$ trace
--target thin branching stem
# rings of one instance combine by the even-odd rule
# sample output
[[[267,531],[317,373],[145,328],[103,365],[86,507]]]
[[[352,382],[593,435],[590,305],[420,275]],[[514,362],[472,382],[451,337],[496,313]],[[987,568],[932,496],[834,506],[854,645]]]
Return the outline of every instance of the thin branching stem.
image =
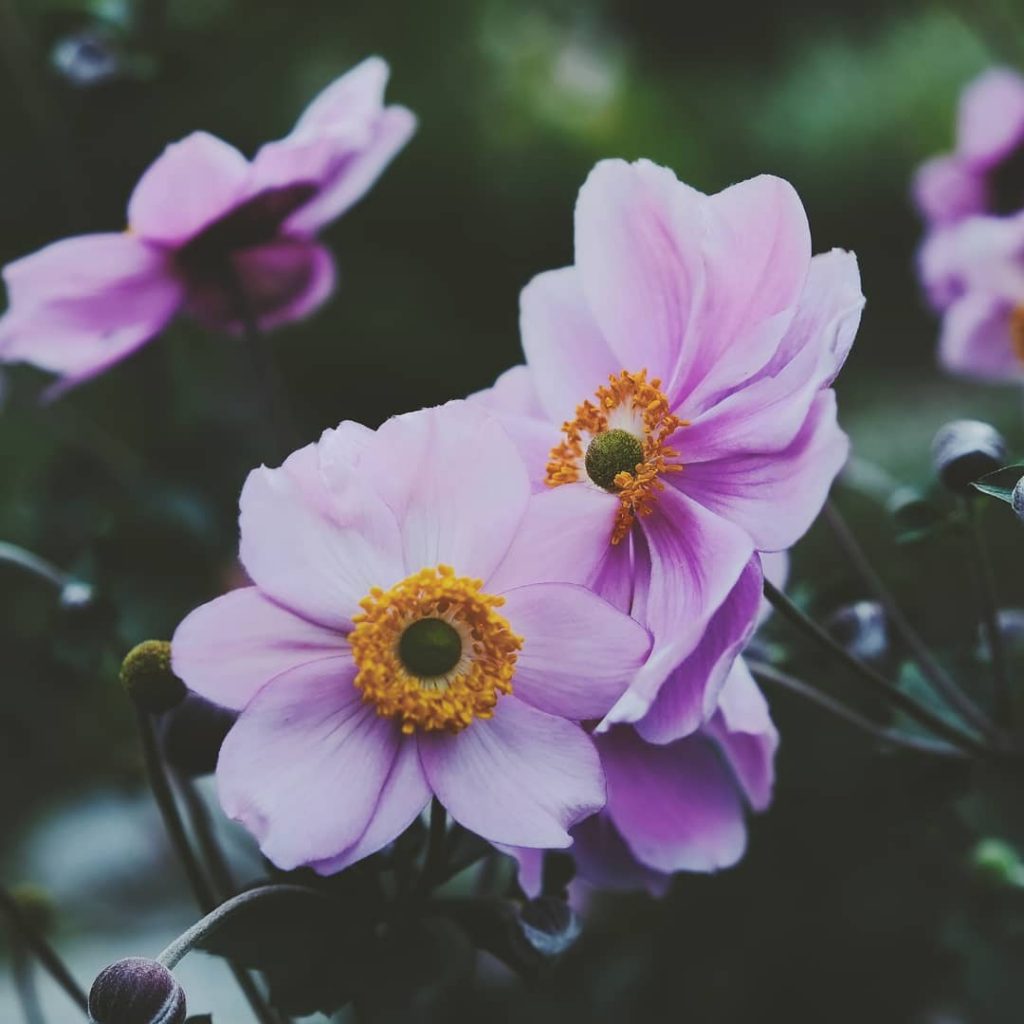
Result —
[[[889,702],[894,707],[910,717],[937,736],[979,756],[988,756],[993,752],[988,745],[973,734],[948,721],[898,688],[890,681],[852,655],[795,605],[769,581],[765,580],[764,587],[765,596],[779,614],[850,670],[851,674]]]

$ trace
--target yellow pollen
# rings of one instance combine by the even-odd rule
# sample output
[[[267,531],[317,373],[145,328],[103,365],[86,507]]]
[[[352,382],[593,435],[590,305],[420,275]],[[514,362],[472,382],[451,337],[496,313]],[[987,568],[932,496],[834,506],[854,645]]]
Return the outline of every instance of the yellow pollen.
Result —
[[[358,670],[354,681],[364,701],[375,704],[378,715],[399,719],[403,733],[411,734],[417,730],[460,732],[476,718],[490,719],[500,695],[512,693],[512,679],[522,638],[513,633],[507,620],[494,610],[504,605],[504,598],[481,592],[482,581],[456,576],[453,569],[444,565],[417,572],[389,589],[374,588],[360,603],[363,611],[352,618],[356,626],[348,638]],[[460,661],[443,676],[421,677],[411,673],[400,657],[399,644],[405,630],[414,623],[427,618],[443,620],[454,628],[463,642]]]
[[[1015,356],[1020,363],[1024,364],[1024,305],[1017,305],[1011,310],[1009,324],[1011,343]]]
[[[653,509],[657,492],[664,489],[661,474],[682,471],[677,452],[665,443],[678,429],[690,424],[671,413],[659,379],[647,380],[647,370],[634,373],[623,370],[617,375],[609,375],[609,385],[599,387],[595,393],[596,401],[586,400],[577,407],[575,419],[562,424],[564,439],[551,450],[547,466],[546,484],[552,487],[581,480],[584,476],[583,461],[588,443],[594,437],[611,429],[610,418],[620,410],[636,420],[645,457],[633,473],[622,471],[613,478],[620,504],[610,541],[615,546],[627,536],[637,516],[648,516]]]

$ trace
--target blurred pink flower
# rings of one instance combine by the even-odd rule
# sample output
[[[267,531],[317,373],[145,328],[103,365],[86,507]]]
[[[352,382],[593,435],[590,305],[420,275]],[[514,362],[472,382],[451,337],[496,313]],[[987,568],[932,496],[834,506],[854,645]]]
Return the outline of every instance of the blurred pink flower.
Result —
[[[238,290],[261,328],[270,328],[307,315],[328,298],[335,284],[335,266],[329,251],[315,241],[316,232],[359,200],[414,131],[415,118],[406,108],[382,105],[389,67],[377,57],[366,60],[330,85],[309,105],[288,137],[262,146],[251,162],[231,145],[200,131],[168,147],[143,175],[129,200],[127,232],[85,235],[60,241],[7,266],[3,271],[10,307],[0,322],[0,358],[8,362],[27,362],[61,376],[52,393],[59,393],[105,371],[159,333],[181,311],[214,329],[239,331],[242,315]]]
[[[940,362],[952,372],[993,382],[1024,383],[1024,210],[1013,217],[975,216],[934,233],[921,249],[920,273],[935,306],[943,312],[939,349]]]
[[[1012,215],[1024,208],[1024,78],[1010,69],[994,68],[982,73],[967,86],[961,96],[954,152],[930,159],[917,171],[913,187],[915,199],[930,228],[948,226],[976,214]]]
[[[517,450],[498,422],[470,403],[455,403],[391,419],[375,432],[347,422],[294,454],[279,468],[252,472],[241,494],[241,560],[254,585],[217,598],[186,617],[173,638],[174,669],[192,690],[242,714],[222,747],[216,776],[224,810],[254,833],[264,853],[282,869],[306,864],[328,874],[370,854],[399,835],[435,795],[459,823],[493,842],[530,847],[564,847],[570,844],[569,828],[604,804],[605,788],[596,748],[577,722],[605,714],[646,657],[651,639],[641,626],[581,586],[553,582],[572,558],[571,544],[559,555],[533,540],[562,527],[536,498]]]
[[[790,184],[764,175],[709,197],[679,182],[670,171],[643,160],[633,164],[612,160],[599,163],[583,186],[575,209],[575,265],[536,276],[521,295],[521,328],[527,362],[475,397],[500,416],[524,454],[550,523],[562,524],[533,542],[554,552],[573,546],[578,579],[647,626],[654,636],[653,654],[601,727],[631,721],[647,741],[667,743],[693,733],[713,715],[733,660],[753,630],[761,597],[761,567],[754,551],[779,551],[792,545],[814,520],[847,453],[848,441],[836,422],[835,394],[830,387],[852,344],[863,303],[855,257],[839,250],[812,258],[806,215]]]

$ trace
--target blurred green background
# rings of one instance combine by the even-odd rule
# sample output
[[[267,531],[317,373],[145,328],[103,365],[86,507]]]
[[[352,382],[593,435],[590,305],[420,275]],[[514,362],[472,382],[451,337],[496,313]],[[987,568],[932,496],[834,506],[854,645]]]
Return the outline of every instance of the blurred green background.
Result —
[[[907,196],[914,164],[950,144],[958,89],[992,62],[1024,63],[1020,5],[892,2],[686,5],[640,0],[349,3],[327,0],[269,3],[217,0],[0,0],[0,260],[5,262],[69,233],[120,228],[131,185],[167,142],[203,127],[250,151],[285,132],[313,93],[362,57],[377,52],[392,63],[389,97],[419,114],[420,131],[364,201],[327,233],[341,267],[341,287],[322,315],[276,334],[274,345],[304,440],[348,417],[374,425],[393,413],[467,394],[518,360],[517,293],[533,274],[571,261],[573,197],[597,158],[649,156],[708,192],[764,170],[790,178],[805,199],[818,252],[837,245],[859,253],[868,305],[858,342],[839,383],[841,416],[860,458],[881,465],[899,481],[930,486],[928,443],[938,424],[961,415],[991,419],[1023,453],[1020,393],[949,380],[934,366],[936,324],[921,302],[912,267],[920,228]],[[586,936],[549,985],[535,991],[484,979],[464,997],[467,1019],[562,1021],[1008,1022],[1021,1020],[1022,897],[982,887],[967,866],[978,837],[1024,838],[1018,786],[1004,795],[948,768],[884,752],[816,710],[772,694],[783,738],[775,809],[754,825],[746,862],[722,877],[681,877],[665,902],[615,896],[592,905]],[[88,878],[69,869],[88,852],[62,848],[37,871],[32,836],[98,792],[131,801],[141,770],[130,715],[115,680],[119,653],[145,636],[169,636],[182,614],[227,586],[234,572],[236,498],[246,472],[267,453],[249,366],[239,344],[180,323],[137,356],[49,409],[34,404],[41,376],[23,368],[7,374],[0,423],[0,539],[20,543],[96,584],[103,601],[90,615],[61,613],[47,587],[0,566],[0,857],[9,878],[69,879],[62,937],[71,942],[96,925]],[[967,567],[955,534],[903,545],[879,498],[846,486],[837,496],[916,621],[977,693],[984,693]],[[792,591],[819,616],[865,595],[819,527],[795,552]],[[985,510],[1004,605],[1024,605],[1019,530],[1002,507]],[[828,689],[857,697],[829,667],[803,655],[803,674]],[[101,815],[95,858],[132,861],[109,826]],[[184,890],[172,866],[160,881],[187,918]],[[114,884],[102,919],[109,928],[125,898]],[[790,638],[774,623],[773,643]]]

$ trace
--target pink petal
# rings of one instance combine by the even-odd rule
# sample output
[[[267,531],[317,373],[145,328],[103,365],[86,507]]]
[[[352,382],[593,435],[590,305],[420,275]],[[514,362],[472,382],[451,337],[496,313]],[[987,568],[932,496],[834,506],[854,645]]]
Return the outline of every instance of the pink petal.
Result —
[[[525,639],[512,684],[517,698],[546,713],[578,721],[603,717],[622,694],[651,647],[649,634],[637,623],[583,587],[553,582],[522,587],[503,593],[506,602],[501,611],[515,632]]]
[[[699,315],[691,325],[687,366],[676,392],[685,397],[680,408],[688,417],[700,410],[708,397],[737,385],[767,363],[784,338],[807,280],[811,258],[809,225],[801,201],[789,182],[764,174],[731,187],[704,200],[704,227],[701,248],[706,270],[706,284],[700,300]]]
[[[367,457],[365,475],[395,514],[401,534],[406,570],[411,573],[429,565],[450,564],[458,574],[487,580],[506,554],[525,513],[530,494],[529,479],[517,449],[498,421],[475,404],[461,401],[392,418],[381,426],[374,437],[372,455]]]
[[[952,223],[973,214],[981,213],[985,210],[987,199],[984,178],[970,168],[959,156],[945,155],[926,161],[916,172],[913,183],[914,198],[921,213],[931,222],[937,224]]]
[[[172,643],[174,670],[190,689],[220,705],[238,710],[244,708],[264,685],[284,671],[325,658],[350,660],[348,645],[342,635],[310,622],[273,603],[255,587],[246,587],[221,596],[193,611],[176,629]]]
[[[1024,141],[1024,79],[1014,71],[1004,68],[993,68],[978,76],[964,92],[961,98],[958,126],[958,152],[977,167],[988,168],[997,163]]]
[[[421,766],[416,743],[409,741],[399,743],[394,761],[381,790],[376,807],[361,837],[340,856],[314,862],[309,865],[321,875],[333,874],[376,852],[403,833],[423,811],[432,797]]]
[[[480,404],[494,415],[509,415],[540,419],[544,418],[545,414],[537,396],[531,371],[526,365],[518,365],[507,370],[500,375],[492,386],[470,394],[466,399],[471,403]],[[550,430],[550,425],[545,420],[545,427]]]
[[[636,723],[637,732],[648,742],[663,744],[680,739],[694,732],[713,715],[720,702],[722,692],[737,657],[756,628],[762,597],[762,576],[757,558],[751,560],[738,582],[712,618],[696,647],[667,678],[644,717]]]
[[[675,377],[684,346],[691,343],[690,330],[705,284],[700,242],[703,230],[702,195],[677,180],[672,172],[643,160],[631,165],[619,159],[599,161],[580,190],[575,217],[576,263],[587,302],[620,366],[631,371],[645,370],[668,385]]]
[[[587,819],[574,828],[572,854],[577,866],[578,878],[600,889],[615,891],[645,890],[652,896],[659,897],[665,895],[670,883],[670,875],[653,870],[643,864],[634,856],[605,810]],[[521,867],[519,877],[522,885],[523,872]]]
[[[733,777],[710,741],[697,735],[663,747],[644,743],[632,729],[620,728],[599,739],[599,747],[608,782],[608,815],[639,862],[660,872],[691,871],[711,872],[735,864],[745,852],[746,832],[742,803]]]
[[[336,284],[336,270],[333,258],[327,249],[310,241],[282,237],[265,245],[233,252],[230,256],[247,304],[262,329],[269,330],[286,323],[303,319],[318,309],[331,296]],[[243,328],[236,298],[217,281],[199,281],[190,289],[189,312],[209,328],[239,333]]]
[[[671,481],[697,502],[746,530],[751,536],[758,550],[782,550],[791,546],[806,532],[821,510],[833,481],[848,457],[849,441],[836,422],[836,400],[834,391],[828,388],[815,398],[803,426],[788,447],[781,451],[744,454],[690,465]]]
[[[323,482],[311,474],[306,462],[317,452],[303,451],[302,461],[276,469],[260,468],[249,473],[240,498],[240,559],[253,581],[272,599],[309,620],[332,630],[349,631],[351,617],[359,611],[359,602],[374,586],[389,587],[406,575],[401,562],[401,542],[394,518],[381,500],[366,484],[350,487],[343,497],[328,491]],[[295,466],[306,466],[301,473]]]
[[[384,94],[390,72],[387,63],[380,56],[372,56],[365,59],[325,87],[307,106],[296,123],[293,134],[301,134],[336,129],[347,124],[364,125],[380,112],[383,106]]]
[[[9,297],[9,309],[0,322],[0,351],[5,362],[25,362],[62,375],[62,389],[78,384],[112,366],[157,334],[173,316],[182,301],[182,289],[172,273],[164,253],[127,234],[96,234],[65,239],[6,266],[3,274]]]
[[[585,400],[592,398],[597,388],[607,383],[608,377],[624,368],[620,360],[612,354],[593,318],[582,289],[579,271],[574,267],[539,274],[524,288],[520,298],[520,319],[522,342],[536,392],[548,419],[557,424],[574,417],[576,408]],[[559,439],[554,433],[550,448]]]
[[[735,453],[775,451],[788,447],[805,422],[810,406],[819,390],[831,383],[843,365],[855,337],[864,303],[856,260],[852,253],[835,250],[812,258],[808,278],[793,320],[775,356],[757,376],[699,415],[672,440],[685,464],[708,461]]]
[[[223,744],[217,770],[218,792],[226,815],[242,823],[256,838],[264,854],[284,871],[339,856],[363,837],[404,741],[395,722],[377,716],[373,708],[362,703],[352,683],[355,668],[350,662],[320,661],[289,670],[261,691],[243,713]]]
[[[619,503],[616,497],[588,484],[579,483],[549,488],[530,497],[524,515],[501,563],[487,579],[487,586],[493,592],[500,593],[526,584],[546,582],[563,582],[589,585],[600,572],[604,562],[612,552],[610,540]]]
[[[686,497],[672,487],[667,487],[658,497],[653,514],[640,520],[640,530],[633,530],[638,547],[634,572],[635,589],[632,616],[649,628],[654,638],[653,651],[627,691],[602,723],[601,729],[615,722],[636,722],[646,714],[667,677],[695,650],[714,614],[727,598],[753,554],[753,543],[747,533]]]
[[[429,733],[418,736],[421,761],[432,790],[458,823],[489,841],[514,846],[562,848],[571,844],[568,828],[604,804],[604,785],[597,753],[591,741],[577,725],[534,709],[510,695],[499,700],[493,720],[478,720],[456,735]]]
[[[128,221],[132,231],[146,240],[172,246],[181,245],[248,197],[249,165],[244,156],[232,146],[205,132],[195,132],[178,142],[170,145],[142,176],[129,200]]]
[[[774,782],[774,759],[779,743],[779,735],[771,719],[767,703],[742,659],[737,659],[720,694],[718,711],[707,724],[705,732],[717,740],[751,806],[758,811],[766,809],[771,801]]]
[[[952,372],[979,379],[995,382],[1018,383],[1024,378],[1024,361],[1016,353],[1011,334],[1010,325],[1013,307],[1005,301],[986,292],[968,293],[952,305],[944,316],[940,338],[939,353],[942,364]]]

